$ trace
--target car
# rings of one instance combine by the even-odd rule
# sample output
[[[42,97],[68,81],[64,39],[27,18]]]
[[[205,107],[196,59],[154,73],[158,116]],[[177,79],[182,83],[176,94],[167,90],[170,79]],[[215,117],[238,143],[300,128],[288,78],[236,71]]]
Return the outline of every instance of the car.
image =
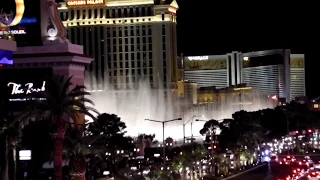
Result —
[[[314,172],[310,172],[307,176],[309,180],[319,180],[320,178],[320,174],[318,172],[312,171]]]
[[[308,156],[305,156],[303,160],[304,161],[309,165],[314,165],[314,163],[312,159]]]
[[[279,160],[277,155],[271,155],[270,159],[270,163],[275,163],[279,161],[277,160]]]
[[[278,177],[277,175],[275,179],[278,180],[291,180],[292,178],[292,176],[288,175],[278,175]]]
[[[279,164],[284,165],[288,165],[294,163],[296,160],[294,156],[291,156],[289,155],[287,156],[280,161],[279,160]]]

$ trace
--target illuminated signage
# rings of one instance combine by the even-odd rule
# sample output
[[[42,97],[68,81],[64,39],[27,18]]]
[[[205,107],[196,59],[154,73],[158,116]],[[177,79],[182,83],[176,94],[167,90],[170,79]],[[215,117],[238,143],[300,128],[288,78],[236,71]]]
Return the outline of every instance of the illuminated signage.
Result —
[[[10,23],[6,24],[5,24],[1,22],[0,23],[0,27],[3,27],[14,26],[18,24],[19,24],[22,19],[23,15],[25,11],[25,7],[24,0],[15,0],[16,10],[15,15],[13,19]],[[8,19],[8,15],[7,17],[5,14],[1,16],[6,17],[3,19]]]
[[[208,60],[209,57],[207,56],[192,56],[187,58],[189,59],[187,60],[191,60],[189,61],[194,60]]]
[[[11,65],[13,64],[12,51],[4,50],[0,50],[0,63],[1,65],[6,64]]]
[[[41,92],[45,91],[45,87],[46,83],[47,82],[43,81],[42,86],[39,88],[35,88],[33,83],[27,83],[23,85],[21,84],[10,82],[9,82],[7,86],[12,88],[11,93],[11,95],[26,94],[30,94],[36,92]]]
[[[105,4],[104,0],[68,0],[67,2],[67,6],[77,6],[92,5],[100,5]]]
[[[0,35],[15,34],[13,35],[22,34],[26,34],[26,31],[24,30],[11,30],[9,31],[0,31]]]

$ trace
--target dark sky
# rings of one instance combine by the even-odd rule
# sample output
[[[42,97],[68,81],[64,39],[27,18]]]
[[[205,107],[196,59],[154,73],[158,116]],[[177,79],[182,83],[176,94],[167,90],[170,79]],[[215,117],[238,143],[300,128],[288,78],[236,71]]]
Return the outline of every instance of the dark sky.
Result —
[[[187,55],[205,55],[224,54],[233,51],[240,51],[244,52],[249,51],[282,48],[288,48],[293,49],[293,53],[306,53],[306,81],[307,95],[311,97],[320,96],[320,85],[318,85],[318,68],[320,64],[318,56],[319,50],[319,27],[320,20],[315,17],[320,17],[317,13],[316,5],[309,4],[306,8],[304,3],[294,4],[274,3],[271,1],[260,1],[256,4],[246,4],[228,1],[224,2],[220,1],[206,0],[177,0],[180,7],[177,15],[178,19],[178,52]]]

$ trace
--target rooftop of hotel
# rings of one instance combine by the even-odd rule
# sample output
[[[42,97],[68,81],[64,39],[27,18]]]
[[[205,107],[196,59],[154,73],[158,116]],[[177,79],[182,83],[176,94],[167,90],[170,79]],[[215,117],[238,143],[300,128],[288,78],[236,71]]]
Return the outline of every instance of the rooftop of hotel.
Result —
[[[161,5],[170,5],[173,7],[178,8],[178,4],[177,4],[176,0],[105,0],[104,3],[100,4],[102,3],[95,4],[97,5],[101,5],[105,4],[107,6],[123,6],[140,5],[148,4]],[[69,2],[61,2],[62,7],[59,8],[65,8],[68,3]],[[75,2],[79,0],[77,0],[70,0],[68,1]],[[75,5],[75,7],[82,6],[82,7],[85,5]]]

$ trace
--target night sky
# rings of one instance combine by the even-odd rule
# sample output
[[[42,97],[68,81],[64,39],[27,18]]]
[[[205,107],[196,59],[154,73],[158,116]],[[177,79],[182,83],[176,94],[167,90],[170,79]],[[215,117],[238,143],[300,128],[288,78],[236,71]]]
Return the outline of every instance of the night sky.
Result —
[[[271,1],[261,1],[255,4],[248,4],[226,1],[227,2],[207,0],[177,0],[180,7],[177,15],[178,19],[178,52],[187,55],[205,55],[224,54],[233,51],[240,51],[244,52],[256,50],[261,50],[281,48],[288,48],[293,49],[293,53],[306,53],[306,82],[307,94],[311,99],[320,95],[320,87],[318,77],[319,65],[320,65],[318,56],[319,50],[319,19],[315,17],[320,17],[317,10],[312,8],[312,4],[308,4],[306,8],[304,2],[299,2],[299,4],[288,4],[274,3]]]

